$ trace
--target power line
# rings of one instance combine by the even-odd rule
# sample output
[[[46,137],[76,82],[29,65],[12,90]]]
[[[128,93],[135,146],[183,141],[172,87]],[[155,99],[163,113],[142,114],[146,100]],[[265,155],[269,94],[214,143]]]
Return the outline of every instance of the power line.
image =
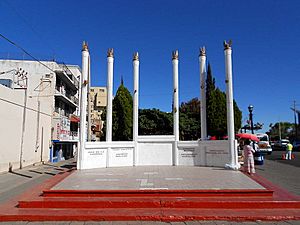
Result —
[[[52,46],[49,46],[46,42],[42,36],[43,35],[40,35],[38,31],[32,26],[25,16],[23,16],[21,12],[16,9],[16,7],[15,7],[7,1],[5,0],[4,1],[4,3],[20,18],[31,30],[43,43],[46,47],[46,43],[47,45],[47,47],[50,47],[53,52],[54,55],[55,52]]]
[[[28,21],[20,12],[7,1],[4,1],[15,13],[33,32],[40,40],[46,44],[46,42],[38,32]],[[68,67],[68,66],[63,63],[69,72],[75,77],[75,76],[72,72]],[[50,47],[52,51],[54,55],[55,53],[55,52],[52,46],[50,46]],[[49,43],[48,42],[47,47],[49,47]],[[54,61],[54,57],[53,55],[53,59]],[[48,66],[47,68],[49,69]]]
[[[1,37],[5,40],[7,41],[21,50],[27,55],[42,65],[51,71],[55,73],[55,71],[53,70],[45,64],[43,63],[35,57],[32,55],[22,47],[9,39],[0,33],[0,37]]]

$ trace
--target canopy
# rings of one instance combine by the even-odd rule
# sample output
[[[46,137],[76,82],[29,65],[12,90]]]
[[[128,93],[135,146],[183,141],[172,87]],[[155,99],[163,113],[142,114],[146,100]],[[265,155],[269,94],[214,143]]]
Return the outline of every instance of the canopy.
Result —
[[[236,134],[236,136],[242,139],[249,139],[255,141],[257,141],[258,143],[259,140],[257,136],[253,134],[245,133],[238,133],[240,134]]]

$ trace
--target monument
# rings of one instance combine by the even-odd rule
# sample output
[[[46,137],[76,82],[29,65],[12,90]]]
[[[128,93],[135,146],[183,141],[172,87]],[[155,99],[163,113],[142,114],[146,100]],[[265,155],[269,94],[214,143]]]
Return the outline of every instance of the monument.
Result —
[[[205,47],[200,48],[199,58],[200,80],[201,118],[201,139],[194,141],[179,141],[179,86],[178,81],[179,73],[178,69],[179,61],[179,54],[178,50],[172,52],[173,86],[173,135],[138,135],[138,128],[139,88],[139,56],[138,52],[134,53],[133,58],[133,76],[134,80],[133,101],[133,141],[112,141],[112,114],[114,50],[108,48],[107,57],[107,100],[106,135],[106,142],[92,142],[86,141],[86,130],[83,121],[86,121],[88,71],[90,67],[90,58],[88,46],[84,42],[82,50],[82,67],[81,90],[81,102],[80,115],[83,126],[80,127],[80,140],[78,156],[77,170],[108,167],[132,166],[155,165],[170,165],[206,166],[225,167],[231,169],[238,169],[237,151],[236,142],[234,136],[234,127],[233,104],[231,47],[232,43],[224,41],[225,66],[226,78],[227,119],[228,129],[228,140],[223,140],[211,141],[207,140],[206,109],[205,83],[206,77],[206,51]]]

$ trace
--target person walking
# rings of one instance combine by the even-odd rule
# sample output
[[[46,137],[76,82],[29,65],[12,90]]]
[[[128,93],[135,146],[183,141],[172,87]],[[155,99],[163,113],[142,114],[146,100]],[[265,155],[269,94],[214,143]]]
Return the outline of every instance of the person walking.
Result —
[[[244,171],[251,175],[255,173],[254,160],[254,154],[255,150],[253,148],[250,143],[250,140],[246,139],[248,140],[245,140],[243,149],[244,157]]]
[[[286,146],[286,154],[285,159],[287,160],[291,160],[292,158],[292,153],[293,145],[289,142]]]

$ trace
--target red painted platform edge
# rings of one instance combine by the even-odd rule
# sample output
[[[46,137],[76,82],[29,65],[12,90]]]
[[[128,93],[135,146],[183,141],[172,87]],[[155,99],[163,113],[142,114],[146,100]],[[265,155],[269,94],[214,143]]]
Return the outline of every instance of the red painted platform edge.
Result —
[[[248,176],[256,182],[263,186],[264,187],[268,190],[273,190],[274,192],[273,194],[274,200],[287,200],[300,201],[300,196],[293,194],[282,188],[274,184],[265,178],[257,174],[257,173],[252,176],[249,176],[249,175],[245,173]]]

